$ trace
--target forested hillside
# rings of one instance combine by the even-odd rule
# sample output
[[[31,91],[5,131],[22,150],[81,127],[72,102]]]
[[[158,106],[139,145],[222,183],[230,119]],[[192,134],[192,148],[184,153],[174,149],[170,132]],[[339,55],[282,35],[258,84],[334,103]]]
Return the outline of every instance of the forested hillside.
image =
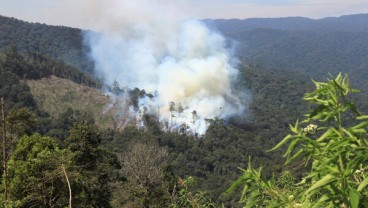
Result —
[[[104,108],[108,105],[107,96],[101,89],[101,83],[92,76],[93,63],[88,59],[88,49],[83,46],[82,31],[78,29],[27,22],[0,16],[0,96],[5,98],[8,145],[9,174],[8,179],[8,200],[4,207],[66,207],[70,203],[68,191],[72,190],[73,207],[195,207],[201,205],[209,207],[241,207],[237,200],[244,197],[237,191],[244,181],[232,184],[242,173],[247,177],[256,175],[249,162],[256,168],[263,166],[261,181],[266,188],[254,186],[260,190],[250,190],[261,194],[258,200],[266,202],[260,197],[272,198],[267,191],[267,180],[272,180],[273,174],[278,180],[275,194],[284,191],[295,195],[296,200],[291,199],[290,204],[305,200],[292,184],[310,173],[311,165],[304,165],[304,158],[299,158],[284,166],[285,159],[283,155],[288,148],[283,146],[272,152],[267,152],[289,134],[290,125],[317,106],[301,100],[306,93],[314,90],[312,79],[325,80],[341,71],[349,74],[351,85],[363,91],[352,99],[359,109],[367,110],[368,90],[368,50],[368,33],[368,15],[355,15],[317,20],[298,18],[231,20],[205,20],[210,26],[219,30],[231,41],[235,40],[236,49],[235,54],[240,60],[236,91],[250,91],[253,99],[248,112],[228,120],[217,118],[207,120],[210,125],[205,135],[191,134],[182,129],[175,131],[164,131],[155,116],[145,115],[143,119],[145,128],[137,128],[134,120],[123,128],[117,128],[119,121],[111,114],[109,120],[103,116]],[[128,89],[129,102],[136,109],[138,97],[149,95],[142,89]],[[117,86],[105,86],[112,93],[125,91]],[[360,139],[366,132],[346,129]],[[322,115],[327,108],[319,107],[313,115]],[[343,110],[356,108],[349,101]],[[305,155],[312,157],[315,149],[311,148]],[[353,117],[349,115],[344,124],[351,124]],[[330,84],[340,91],[341,86],[331,81]],[[299,136],[305,140],[306,132],[302,129]],[[233,193],[225,193],[229,187],[233,187]],[[280,181],[289,175],[287,184]],[[332,115],[326,126],[333,124]],[[1,189],[6,188],[2,179]],[[354,137],[350,137],[354,148]],[[316,118],[316,123],[324,124]],[[319,101],[325,99],[324,93]]]
[[[364,98],[368,97],[368,47],[368,27],[366,23],[368,20],[368,14],[360,14],[318,19],[317,20],[299,17],[275,18],[262,18],[239,20],[205,20],[207,24],[223,33],[230,41],[234,41],[236,48],[235,53],[244,63],[251,64],[262,65],[262,68],[272,69],[273,68],[286,70],[285,73],[292,73],[298,71],[311,79],[319,81],[330,75],[335,75],[340,72],[345,73],[353,80],[352,86],[360,88],[361,92],[359,97]],[[358,101],[357,105],[366,113],[368,110],[364,99]]]
[[[0,15],[0,52],[4,52],[10,47],[15,46],[21,54],[34,53],[38,53],[49,58],[55,59],[75,66],[84,71],[92,72],[93,68],[93,62],[88,57],[88,49],[84,46],[82,34],[84,32],[80,29],[61,26],[53,26],[37,23],[29,23],[13,18],[5,17]]]
[[[348,73],[353,80],[358,84],[363,84],[366,89],[365,81],[368,76],[368,50],[366,46],[368,43],[368,27],[366,23],[368,20],[368,14],[362,14],[358,15],[351,15],[334,18],[326,18],[317,20],[299,17],[234,20],[206,20],[207,24],[217,29],[230,39],[236,41],[237,48],[236,53],[243,61],[247,62],[260,63],[265,66],[273,68],[280,68],[294,71],[301,70],[307,73],[312,78],[317,80],[329,74],[336,74],[340,72]]]

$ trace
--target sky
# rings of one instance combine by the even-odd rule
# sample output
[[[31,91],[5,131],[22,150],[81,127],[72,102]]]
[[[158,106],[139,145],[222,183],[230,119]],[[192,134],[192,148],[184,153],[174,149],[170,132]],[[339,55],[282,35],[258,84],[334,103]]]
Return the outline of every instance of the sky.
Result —
[[[162,7],[153,7],[157,13],[168,13],[168,18],[175,13],[175,17],[179,12],[183,17],[197,18],[201,19],[206,18],[220,18],[224,19],[235,18],[239,19],[252,18],[299,16],[307,17],[317,19],[332,16],[339,16],[349,14],[368,13],[368,0],[151,0],[142,5],[134,5],[143,8],[143,12],[150,7],[150,2],[156,2],[156,4],[162,4]],[[129,5],[136,4],[137,0],[34,0],[0,0],[0,14],[6,16],[13,17],[27,21],[34,22],[39,22],[54,25],[62,25],[85,28],[90,28],[94,16],[98,16],[101,12],[101,8],[105,8],[104,12],[108,12],[109,8],[105,4],[115,7],[121,7],[122,12],[129,12],[124,10],[124,7],[130,8]],[[170,14],[167,10],[175,11]],[[142,12],[140,16],[144,16]],[[123,18],[127,18],[126,14]],[[138,18],[136,15],[132,17]]]

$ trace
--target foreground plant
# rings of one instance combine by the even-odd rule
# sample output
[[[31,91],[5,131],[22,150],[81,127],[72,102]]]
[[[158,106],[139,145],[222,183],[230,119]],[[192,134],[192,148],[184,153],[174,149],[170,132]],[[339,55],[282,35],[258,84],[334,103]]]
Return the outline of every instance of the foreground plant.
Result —
[[[300,183],[290,185],[286,187],[275,184],[275,180],[261,180],[261,170],[255,170],[249,166],[238,180],[229,188],[230,192],[243,185],[243,191],[240,201],[247,207],[274,207],[278,206],[289,207],[337,207],[350,208],[368,207],[368,169],[367,165],[368,159],[368,143],[367,136],[368,116],[362,116],[348,99],[348,94],[357,91],[350,88],[347,76],[339,74],[336,78],[323,82],[315,82],[316,90],[305,95],[304,99],[311,102],[316,107],[311,113],[306,115],[306,119],[290,127],[292,133],[288,135],[270,151],[278,149],[288,143],[289,145],[285,154],[287,164],[300,157],[304,157],[306,165],[311,163],[311,170]],[[352,115],[355,117],[355,121],[344,121]],[[349,126],[345,123],[356,123]]]
[[[199,192],[193,192],[189,189],[193,186],[195,182],[195,180],[193,177],[189,177],[185,179],[179,179],[178,184],[178,192],[172,194],[172,201],[173,203],[169,206],[172,208],[204,208],[213,208],[217,207],[217,205],[209,199],[205,192],[197,191]]]

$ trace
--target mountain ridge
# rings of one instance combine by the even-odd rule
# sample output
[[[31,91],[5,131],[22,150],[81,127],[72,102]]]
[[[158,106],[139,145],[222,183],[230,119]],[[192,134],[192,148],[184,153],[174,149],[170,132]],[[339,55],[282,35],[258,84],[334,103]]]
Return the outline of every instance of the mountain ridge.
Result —
[[[81,71],[93,72],[93,61],[88,57],[89,49],[83,42],[83,30],[76,28],[61,26],[55,26],[38,23],[31,23],[11,17],[7,17],[0,15],[0,53],[3,53],[11,47],[15,46],[20,53],[25,54],[32,52],[32,53],[36,52],[53,59],[61,60],[66,63],[78,67]]]
[[[252,30],[254,29],[265,28],[283,30],[345,30],[368,30],[368,24],[366,24],[368,17],[368,13],[366,14],[361,14],[345,15],[338,17],[327,17],[319,19],[314,19],[303,17],[290,17],[268,18],[259,18],[237,19],[204,19],[204,22],[210,25],[213,24],[221,31],[226,31],[239,32],[245,30]]]

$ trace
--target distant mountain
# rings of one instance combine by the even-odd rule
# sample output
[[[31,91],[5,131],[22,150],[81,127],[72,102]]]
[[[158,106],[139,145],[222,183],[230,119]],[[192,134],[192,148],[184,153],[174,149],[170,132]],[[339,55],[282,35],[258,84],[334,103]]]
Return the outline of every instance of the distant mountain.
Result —
[[[85,47],[83,43],[82,30],[75,28],[60,26],[50,26],[45,24],[25,22],[14,18],[5,17],[0,15],[0,53],[5,51],[15,45],[20,53],[25,54],[30,52],[35,53],[35,52],[50,58],[64,61],[64,62],[75,66],[84,71],[93,71],[93,62],[89,59],[87,54],[89,49]]]
[[[294,17],[272,18],[254,18],[239,20],[241,19],[218,19],[212,20],[208,19],[204,20],[209,26],[213,25],[214,26],[226,35],[228,35],[244,31],[265,28],[279,30],[314,30],[321,31],[319,30],[330,31],[368,31],[368,26],[367,22],[368,18],[368,14],[357,14],[355,15],[347,15],[339,17],[329,17],[321,19],[313,19],[301,17]]]
[[[317,80],[323,78],[327,77],[329,73],[335,74],[340,71],[348,73],[352,79],[368,88],[368,14],[360,14],[356,15],[349,15],[338,17],[332,17],[315,20],[301,17],[274,18],[235,20],[205,20],[206,24],[218,30],[231,40],[236,41],[237,49],[236,55],[246,62],[254,62],[259,63],[271,68],[278,68],[305,71],[308,75]]]
[[[368,70],[365,70],[368,63],[368,14],[358,14],[338,17],[330,17],[316,20],[302,17],[268,18],[234,19],[226,20],[222,19],[214,20],[203,20],[209,27],[219,31],[231,40],[236,41],[237,51],[236,55],[246,62],[256,62],[272,68],[295,69],[306,71],[311,77],[325,77],[329,73],[335,73],[341,70],[355,76],[356,71],[366,72],[368,77]],[[83,44],[83,30],[60,26],[52,26],[36,23],[31,23],[0,15],[0,53],[15,45],[19,52],[25,54],[31,52],[36,52],[44,56],[60,60],[73,65],[84,71],[93,72],[93,63],[88,56],[89,48]]]

